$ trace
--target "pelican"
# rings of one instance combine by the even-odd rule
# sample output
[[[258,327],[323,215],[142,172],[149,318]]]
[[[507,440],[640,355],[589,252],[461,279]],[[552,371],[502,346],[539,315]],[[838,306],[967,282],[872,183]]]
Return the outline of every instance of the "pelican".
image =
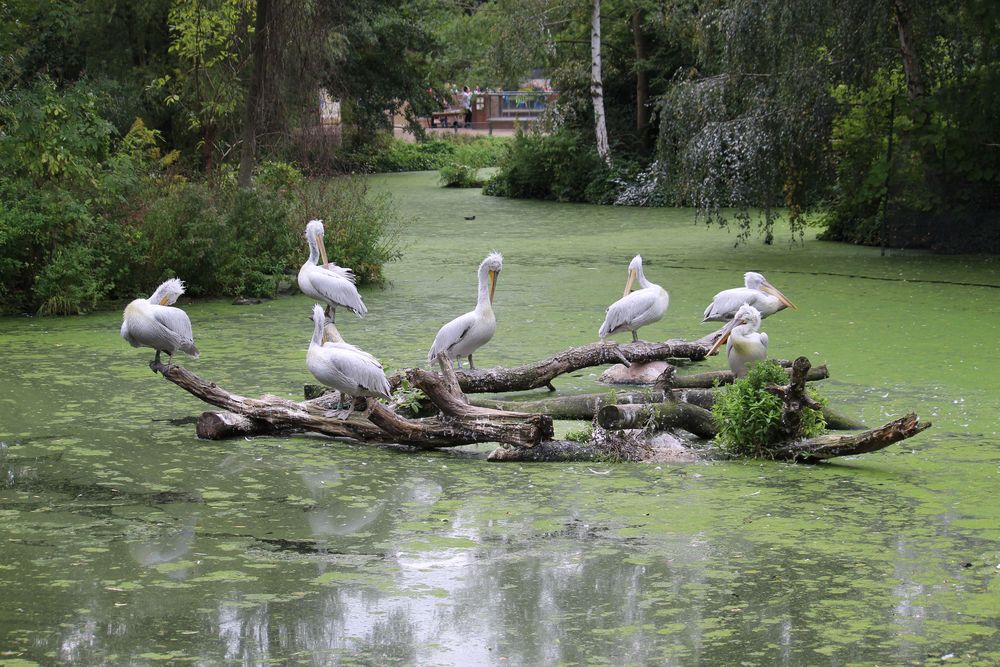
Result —
[[[361,298],[355,285],[355,276],[352,270],[329,263],[323,238],[325,232],[322,220],[311,220],[306,227],[305,234],[311,254],[298,273],[298,284],[302,292],[308,296],[327,305],[327,313],[331,321],[335,321],[335,309],[339,306],[349,309],[359,317],[364,317],[368,310]],[[317,263],[322,258],[322,267]]]
[[[631,261],[628,268],[628,277],[623,297],[608,307],[606,317],[598,333],[602,340],[610,335],[628,330],[632,332],[633,343],[638,341],[637,331],[640,327],[659,321],[666,313],[669,303],[669,295],[661,286],[651,283],[645,278],[642,267],[642,258],[637,254]],[[631,286],[636,279],[642,288],[631,293]]]
[[[355,346],[345,342],[333,324],[327,323],[323,307],[319,304],[314,304],[312,318],[314,325],[314,332],[308,349],[306,361],[308,369],[319,382],[328,387],[338,390],[342,397],[349,396],[377,396],[389,399],[391,388],[381,365],[375,357]],[[350,414],[351,409],[338,411],[338,417],[344,419]]]
[[[179,349],[194,358],[198,358],[200,354],[194,343],[191,322],[184,311],[171,305],[184,293],[184,283],[179,279],[173,278],[161,284],[148,299],[135,299],[125,308],[120,333],[121,337],[134,347],[150,347],[156,351],[154,362],[159,364],[161,352],[165,352],[169,355],[168,364],[172,363],[172,356]]]
[[[755,272],[748,272],[744,274],[745,287],[728,289],[717,293],[704,312],[703,322],[712,321],[726,321],[732,319],[739,308],[744,304],[752,306],[759,312],[761,318],[765,318],[787,307],[798,308],[776,288],[768,282],[762,274]]]
[[[428,355],[428,362],[432,364],[440,352],[445,352],[450,359],[456,359],[461,369],[461,358],[467,356],[470,368],[474,369],[472,354],[492,338],[496,329],[496,321],[492,305],[497,280],[502,268],[502,255],[494,250],[483,260],[478,269],[478,301],[475,309],[452,320],[446,324],[438,331]]]
[[[758,332],[761,322],[761,313],[754,307],[748,304],[743,304],[738,310],[733,319],[723,328],[723,333],[710,350],[707,356],[713,355],[723,343],[727,341],[727,354],[728,364],[735,377],[742,377],[746,374],[748,366],[753,363],[766,359],[768,344],[768,334]]]

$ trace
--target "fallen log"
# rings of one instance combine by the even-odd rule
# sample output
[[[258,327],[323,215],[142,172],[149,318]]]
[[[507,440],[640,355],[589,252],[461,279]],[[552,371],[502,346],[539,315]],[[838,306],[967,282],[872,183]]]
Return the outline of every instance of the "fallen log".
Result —
[[[839,434],[826,434],[798,442],[786,443],[771,450],[775,459],[790,460],[806,463],[816,462],[835,457],[856,455],[876,451],[900,441],[914,436],[930,427],[931,422],[921,422],[915,414],[911,413],[877,428],[847,435]]]
[[[299,429],[318,432],[335,437],[380,444],[395,443],[421,448],[451,447],[484,442],[495,442],[528,448],[545,439],[551,439],[553,431],[551,418],[544,415],[506,416],[498,410],[491,419],[485,419],[481,413],[411,420],[401,417],[374,401],[370,403],[369,419],[353,413],[346,421],[330,415],[330,396],[299,403],[275,396],[266,395],[260,399],[253,399],[230,393],[214,383],[206,381],[179,365],[168,365],[154,361],[149,364],[151,369],[203,401],[249,419],[249,422],[239,422],[238,433],[249,436],[250,429],[259,426],[256,420],[267,422],[276,429]],[[234,435],[234,429],[228,427],[218,430],[226,436]],[[206,436],[213,432],[206,427]]]
[[[710,439],[715,437],[717,431],[711,414],[708,410],[683,402],[667,401],[659,403],[603,406],[597,413],[597,423],[604,429],[640,429],[655,431],[680,428],[701,438]]]
[[[503,368],[458,370],[456,374],[462,391],[466,393],[495,393],[528,390],[547,386],[551,389],[551,381],[560,375],[585,368],[616,363],[646,362],[674,358],[683,358],[697,361],[704,358],[710,347],[699,341],[670,340],[662,343],[651,343],[640,341],[626,344],[604,341],[573,348],[543,360],[513,368]]]

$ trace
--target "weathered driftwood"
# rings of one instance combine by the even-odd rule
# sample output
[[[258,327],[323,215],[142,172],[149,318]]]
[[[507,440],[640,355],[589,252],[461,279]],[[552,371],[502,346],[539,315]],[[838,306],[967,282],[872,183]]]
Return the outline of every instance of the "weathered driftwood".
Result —
[[[483,442],[495,442],[528,448],[544,439],[552,438],[552,419],[545,415],[514,415],[494,410],[488,420],[478,413],[481,408],[474,408],[466,414],[456,414],[427,419],[409,420],[399,416],[372,400],[368,420],[356,414],[345,420],[331,416],[329,404],[323,398],[299,403],[274,396],[252,399],[227,392],[216,384],[205,381],[181,366],[151,362],[150,367],[165,378],[205,402],[250,419],[250,423],[240,422],[244,435],[256,420],[267,422],[276,429],[301,429],[370,443],[392,443],[423,448],[451,447]],[[215,417],[205,417],[206,422]]]
[[[806,408],[821,411],[822,405],[810,397],[806,391],[806,379],[811,367],[810,361],[804,356],[800,356],[793,361],[789,384],[784,386],[770,385],[764,388],[769,392],[782,398],[783,403],[782,412],[782,430],[785,440],[793,441],[799,438],[801,433],[802,410]]]
[[[802,463],[815,463],[835,457],[851,456],[880,450],[900,441],[914,436],[931,426],[930,422],[920,422],[915,414],[910,414],[877,428],[849,434],[827,434],[808,439],[775,445],[768,453],[775,460],[792,461]],[[583,443],[567,441],[546,441],[532,449],[508,448],[498,448],[489,454],[488,459],[492,461],[521,462],[565,461],[614,461],[621,460],[618,448],[608,445],[615,439],[606,437],[599,442]],[[689,448],[687,452],[695,459],[720,459],[725,455],[718,449]],[[655,447],[631,449],[640,455],[627,460],[655,462],[661,460]]]
[[[919,421],[915,414],[911,413],[903,417],[892,421],[880,427],[857,433],[844,434],[827,434],[796,442],[791,442],[775,447],[772,451],[774,458],[802,462],[816,462],[835,457],[856,455],[879,450],[897,442],[911,437],[930,427],[932,423]]]
[[[654,404],[605,405],[597,412],[597,422],[604,429],[642,429],[659,431],[680,428],[701,438],[709,439],[714,437],[717,431],[710,411],[684,402],[668,401]]]
[[[596,344],[575,349],[536,364],[513,369],[455,372],[445,358],[439,358],[441,374],[414,368],[396,376],[396,387],[404,379],[424,392],[440,411],[440,416],[410,420],[377,402],[357,398],[355,407],[362,410],[345,420],[334,417],[335,396],[325,395],[299,403],[271,395],[253,399],[230,393],[179,366],[151,362],[150,367],[191,394],[227,412],[205,412],[199,421],[198,434],[208,438],[266,434],[299,429],[371,443],[391,443],[423,448],[448,447],[494,441],[510,446],[493,451],[489,460],[543,461],[547,460],[662,461],[663,448],[632,427],[681,428],[706,439],[715,433],[708,413],[695,404],[711,407],[713,391],[705,388],[659,388],[648,391],[572,397],[533,402],[469,401],[463,390],[468,382],[477,389],[502,384],[507,391],[529,376],[534,384],[552,379],[555,367],[569,373],[607,355],[640,360],[646,355],[676,355],[685,350],[695,356],[708,345],[673,341],[668,343]],[[828,435],[801,441],[789,440],[769,452],[776,459],[810,461],[874,451],[916,434],[930,426],[910,415],[875,429],[848,435]],[[604,414],[598,418],[607,429],[598,429],[589,444],[553,440],[552,415],[590,416],[600,408]],[[803,391],[811,368],[805,357],[795,360],[789,386],[770,388],[784,399],[790,413],[812,401]],[[687,456],[706,457],[718,456],[716,450],[689,448],[677,441],[671,446],[685,450]],[[676,385],[678,376],[664,377],[664,386]],[[652,404],[618,405],[622,401],[652,401]],[[786,424],[790,434],[796,426],[793,415]],[[826,378],[825,368],[811,370]],[[836,427],[836,417],[827,422]]]
[[[678,340],[671,340],[659,343],[638,342],[619,344],[611,341],[597,342],[570,349],[543,360],[513,368],[503,368],[459,370],[456,374],[462,391],[466,393],[495,393],[528,390],[543,387],[551,387],[551,381],[560,375],[585,368],[616,363],[644,362],[674,358],[684,358],[696,361],[703,359],[709,348],[702,340],[693,342]]]

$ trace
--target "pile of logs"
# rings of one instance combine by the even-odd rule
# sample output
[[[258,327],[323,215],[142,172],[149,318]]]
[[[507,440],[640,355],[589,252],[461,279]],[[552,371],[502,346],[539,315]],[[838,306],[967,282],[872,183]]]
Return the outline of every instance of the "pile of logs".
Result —
[[[213,439],[310,431],[363,443],[398,445],[423,450],[483,443],[500,443],[488,458],[495,461],[608,460],[661,460],[663,452],[653,435],[665,432],[685,435],[671,440],[671,450],[685,457],[722,457],[708,442],[716,433],[710,410],[718,387],[733,382],[728,370],[684,375],[668,364],[649,390],[547,398],[533,401],[508,401],[478,397],[470,401],[469,394],[493,394],[546,387],[553,392],[552,380],[564,373],[615,363],[629,365],[680,359],[703,360],[713,340],[711,335],[697,341],[672,340],[660,343],[635,342],[627,344],[600,342],[569,349],[547,359],[514,368],[454,370],[445,356],[438,358],[439,372],[416,368],[403,370],[389,379],[395,394],[419,389],[431,414],[423,417],[405,416],[395,401],[387,405],[374,400],[355,399],[355,411],[345,420],[335,415],[340,399],[334,392],[299,402],[268,395],[255,399],[233,394],[178,365],[150,362],[151,369],[203,401],[222,410],[203,413],[196,424],[198,437]],[[813,367],[804,356],[789,364],[790,384],[769,389],[784,398],[783,439],[767,452],[774,459],[808,462],[874,451],[919,433],[931,425],[910,414],[872,430],[812,401],[805,392],[806,383],[828,377],[826,366]],[[802,406],[822,409],[829,428],[855,432],[800,439],[796,434]],[[592,419],[597,423],[588,443],[554,439],[553,419]]]

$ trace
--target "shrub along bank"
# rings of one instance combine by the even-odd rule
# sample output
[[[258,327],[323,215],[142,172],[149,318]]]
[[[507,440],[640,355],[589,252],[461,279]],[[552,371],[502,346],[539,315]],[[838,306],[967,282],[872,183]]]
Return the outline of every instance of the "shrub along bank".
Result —
[[[253,191],[238,190],[233,172],[224,168],[209,179],[192,179],[175,169],[177,153],[160,154],[158,134],[137,120],[123,137],[101,114],[102,99],[86,82],[60,90],[44,79],[6,99],[0,119],[0,278],[0,312],[80,313],[107,299],[125,299],[148,293],[161,281],[174,275],[186,281],[191,295],[272,296],[283,274],[296,270],[305,257],[304,224],[313,217],[325,219],[331,261],[353,267],[361,282],[382,283],[382,265],[398,256],[398,218],[388,198],[372,195],[363,180],[350,178],[321,181],[308,180],[292,164],[262,163]]]

